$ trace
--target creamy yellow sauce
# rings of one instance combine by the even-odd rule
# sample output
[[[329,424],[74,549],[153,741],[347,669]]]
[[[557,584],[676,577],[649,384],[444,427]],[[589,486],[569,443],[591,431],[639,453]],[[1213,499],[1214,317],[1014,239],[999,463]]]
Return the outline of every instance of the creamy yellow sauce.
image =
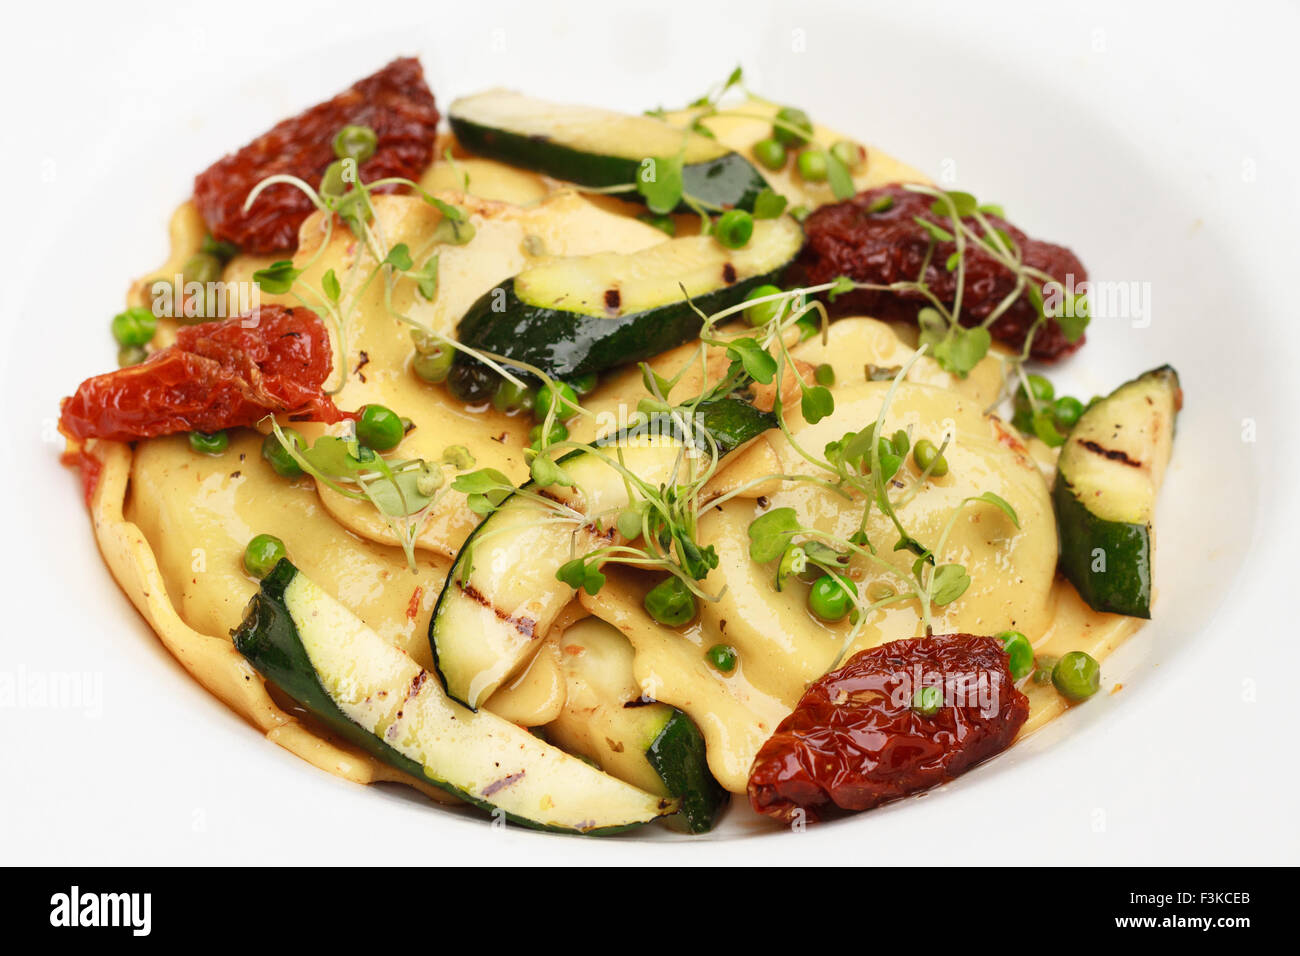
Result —
[[[370,508],[310,482],[280,479],[260,457],[260,434],[236,430],[222,456],[196,455],[183,436],[91,447],[105,469],[91,506],[102,551],[115,576],[173,653],[205,685],[279,743],[327,770],[362,782],[405,777],[296,720],[278,708],[227,638],[257,586],[240,563],[246,542],[258,532],[277,534],[305,574],[421,667],[432,667],[426,629],[452,557],[478,522],[458,493],[446,493],[417,537],[417,570],[412,573],[390,527]],[[573,716],[563,657],[563,632],[589,612],[617,628],[629,641],[624,685],[685,710],[704,732],[711,770],[726,789],[743,793],[753,755],[812,682],[840,657],[848,624],[826,625],[806,611],[806,585],[795,580],[782,593],[773,589],[774,566],[756,566],[747,555],[749,521],[771,507],[793,507],[806,524],[847,538],[862,508],[814,486],[772,478],[711,509],[701,520],[700,535],[722,558],[704,587],[723,596],[679,631],[655,624],[641,604],[649,579],[622,568],[610,568],[607,587],[555,611],[551,635],[484,705],[511,722],[533,727]],[[1028,634],[1040,654],[1084,650],[1101,660],[1141,624],[1133,619],[1092,612],[1055,573],[1058,543],[1048,495],[1055,455],[1037,442],[1024,443],[984,410],[1001,389],[1001,364],[991,355],[965,379],[955,379],[927,358],[916,363],[889,410],[885,429],[910,428],[914,438],[951,436],[948,476],[928,481],[899,513],[915,536],[933,541],[963,497],[994,490],[1014,507],[1021,527],[987,504],[968,505],[959,514],[941,560],[963,562],[972,577],[971,589],[947,608],[934,608],[933,630],[990,634],[1011,626]],[[436,300],[426,303],[406,281],[392,293],[391,308],[445,335],[477,297],[541,257],[641,250],[664,240],[664,234],[634,218],[639,209],[612,198],[585,196],[540,176],[467,155],[445,138],[455,157],[432,163],[420,184],[468,211],[477,236],[464,247],[430,243],[441,214],[416,197],[375,197],[375,229],[389,247],[405,241],[418,266],[434,251],[441,257]],[[295,264],[308,267],[302,281],[317,288],[327,268],[339,275],[351,317],[334,342],[347,368],[335,401],[345,409],[378,402],[410,417],[415,425],[393,454],[437,460],[448,445],[466,446],[479,466],[497,468],[517,482],[528,475],[523,452],[532,418],[464,407],[411,373],[411,328],[390,316],[381,279],[362,287],[373,263],[342,227],[327,238],[321,216],[303,224]],[[874,421],[888,384],[865,381],[865,365],[901,366],[914,352],[907,333],[868,318],[848,318],[792,350],[801,370],[826,362],[835,370],[836,413],[813,426],[790,414],[793,439],[819,453],[826,442]],[[708,493],[714,498],[771,473],[811,470],[783,435],[771,431],[734,456]],[[619,427],[644,391],[638,369],[612,371],[584,404],[593,414],[573,425],[574,436],[586,440]],[[174,275],[199,248],[205,229],[192,203],[184,203],[173,216],[168,262],[131,285],[128,304],[146,304],[149,281]],[[750,116],[706,118],[720,142],[752,157],[753,144],[768,135],[774,106],[755,100],[739,108]],[[922,632],[917,601],[872,611],[848,652]],[[867,164],[854,175],[858,189],[925,176],[869,146]],[[894,572],[855,559],[850,572],[860,589],[901,588],[910,558],[882,551]],[[800,181],[791,164],[763,175],[795,204],[819,205],[832,199],[827,185]],[[1023,685],[1033,704],[1027,734],[1066,708],[1053,688],[1030,681]],[[725,677],[707,665],[704,651],[719,642],[736,648],[739,666]],[[238,256],[226,266],[225,280],[245,280],[276,257]],[[652,360],[657,370],[673,371],[697,348],[691,343]],[[867,525],[874,541],[894,541],[879,513]],[[674,395],[694,394],[704,373],[691,371]],[[176,325],[165,319],[151,348],[168,345]],[[842,137],[818,125],[814,140],[825,148]],[[685,234],[694,228],[694,217],[676,217]],[[905,483],[916,474],[910,462],[898,478]]]

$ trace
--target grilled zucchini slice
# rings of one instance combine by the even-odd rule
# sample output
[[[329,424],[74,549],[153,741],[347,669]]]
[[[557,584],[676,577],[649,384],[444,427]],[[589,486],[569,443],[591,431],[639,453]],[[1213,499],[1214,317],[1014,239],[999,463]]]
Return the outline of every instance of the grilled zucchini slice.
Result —
[[[451,128],[458,141],[473,153],[588,187],[603,188],[636,183],[644,159],[683,156],[683,191],[711,207],[750,209],[768,183],[745,157],[707,136],[677,128],[660,119],[643,115],[630,115],[596,108],[550,103],[507,90],[494,90],[455,100],[448,111]],[[640,193],[628,192],[619,196],[640,202]],[[675,211],[691,211],[683,201]]]
[[[538,367],[555,378],[570,378],[646,359],[696,338],[702,325],[698,311],[708,315],[739,303],[754,288],[776,280],[797,255],[803,243],[802,229],[790,216],[756,222],[750,242],[742,249],[727,249],[708,236],[674,238],[633,254],[608,253],[546,260],[485,293],[461,318],[456,334],[464,345]],[[457,364],[475,364],[475,360],[457,352]]]
[[[260,673],[340,735],[389,764],[479,806],[530,827],[588,834],[613,833],[676,811],[676,802],[631,786],[546,743],[525,730],[484,710],[474,714],[447,698],[438,683],[403,652],[387,642],[285,558],[265,578],[233,635],[235,646]]]
[[[1053,493],[1060,540],[1061,568],[1093,610],[1150,618],[1153,549],[1152,526],[1155,499],[1171,454],[1176,415],[1183,401],[1177,371],[1166,365],[1148,372],[1122,386],[1086,411],[1073,428],[1061,453]]]

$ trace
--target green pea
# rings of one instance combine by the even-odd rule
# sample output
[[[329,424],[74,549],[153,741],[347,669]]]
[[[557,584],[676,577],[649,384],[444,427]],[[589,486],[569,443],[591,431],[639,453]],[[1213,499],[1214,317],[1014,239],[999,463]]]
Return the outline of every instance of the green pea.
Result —
[[[773,124],[773,138],[779,143],[788,147],[799,147],[804,145],[812,138],[812,122],[807,113],[800,109],[793,107],[783,107],[776,115],[776,119],[781,125]]]
[[[243,557],[243,564],[248,573],[258,579],[264,578],[287,553],[284,543],[278,537],[265,533],[257,535],[248,542]]]
[[[204,283],[220,281],[222,273],[222,263],[215,255],[201,252],[189,258],[182,267],[182,273],[186,283],[193,282]]]
[[[1075,702],[1086,700],[1095,694],[1100,686],[1100,664],[1086,652],[1072,651],[1062,656],[1053,669],[1052,681],[1057,690],[1070,701]]]
[[[211,455],[219,455],[227,449],[229,441],[227,432],[222,430],[210,433],[195,431],[189,432],[189,442],[193,450],[200,453]]]
[[[672,627],[677,627],[685,624],[695,616],[696,608],[695,597],[682,580],[674,574],[659,583],[646,594],[643,603],[646,611],[659,623]]]
[[[911,707],[914,711],[923,716],[935,716],[943,706],[943,694],[942,689],[936,686],[927,685],[917,689],[913,695],[911,703]]]
[[[573,387],[564,382],[554,382],[539,388],[533,409],[535,419],[539,422],[544,422],[554,405],[556,409],[555,414],[556,420],[563,421],[573,417],[579,410],[578,397]]]
[[[1029,374],[1027,380],[1033,397],[1037,403],[1047,403],[1052,401],[1054,397],[1054,388],[1051,382],[1041,375]],[[1032,404],[1027,398],[1024,384],[1022,383],[1016,393],[1015,400],[1017,407],[1031,408]]]
[[[396,446],[405,435],[405,430],[401,417],[387,407],[376,404],[368,404],[362,408],[360,418],[356,423],[356,434],[359,441],[377,451],[386,451]]]
[[[916,464],[922,471],[929,469],[929,474],[934,477],[942,477],[948,473],[948,464],[944,456],[939,453],[939,449],[929,439],[921,439],[916,442],[913,452],[913,457]]]
[[[568,380],[578,397],[584,397],[592,393],[596,389],[599,380],[596,372],[590,372],[583,375],[572,378]]]
[[[289,452],[281,443],[274,432],[267,434],[262,444],[261,452],[263,457],[280,476],[292,479],[299,477],[303,474],[302,468]],[[283,434],[296,449],[305,448],[305,442],[300,434],[293,428],[282,429]]]
[[[411,333],[416,352],[412,362],[412,368],[418,377],[431,383],[438,384],[446,380],[451,369],[455,355],[455,350],[439,337],[420,330],[416,330]]]
[[[1027,638],[1023,633],[1013,630],[1007,630],[997,634],[997,639],[1002,641],[1009,658],[1009,667],[1013,680],[1018,681],[1029,674],[1034,668],[1034,655],[1032,646]]]
[[[547,444],[553,444],[568,438],[569,432],[566,426],[562,423],[557,421],[552,424]],[[544,423],[538,423],[529,430],[529,439],[531,447],[540,450]]]
[[[112,334],[120,346],[143,346],[153,339],[157,326],[157,318],[150,309],[142,307],[133,307],[113,317],[111,324]]]
[[[352,158],[359,164],[371,158],[377,150],[377,135],[370,127],[359,125],[347,125],[340,130],[333,141],[333,151],[338,158]]]
[[[711,666],[722,674],[730,674],[735,671],[737,663],[737,652],[733,647],[722,644],[715,644],[706,651],[706,658]]]
[[[1072,396],[1062,396],[1053,402],[1052,415],[1057,425],[1067,431],[1075,425],[1083,413],[1084,407],[1081,401]]]
[[[829,574],[825,574],[814,582],[809,591],[808,598],[808,605],[813,614],[826,621],[833,622],[843,619],[855,603],[854,599],[858,593],[855,585],[850,579],[844,578],[839,579]]]
[[[240,252],[238,246],[232,242],[223,240],[219,241],[209,234],[202,240],[200,251],[214,256],[224,264]]]
[[[425,463],[416,479],[416,489],[418,493],[427,497],[432,497],[445,482],[445,477],[441,468]]]
[[[759,327],[767,324],[772,321],[783,304],[783,300],[774,300],[767,302],[747,306],[743,313],[748,324],[753,327]],[[783,290],[772,284],[763,284],[752,290],[746,297],[746,301],[782,294]]]
[[[1012,423],[1015,428],[1026,435],[1034,435],[1034,417],[1032,412],[1028,407],[1020,408],[1018,407],[1013,416]]]
[[[713,229],[713,233],[718,242],[725,247],[731,249],[738,249],[744,247],[752,236],[754,225],[753,217],[748,212],[738,209],[733,209],[726,212],[716,220]]]
[[[463,403],[472,405],[487,401],[495,391],[499,377],[487,367],[476,361],[452,363],[446,378],[447,386],[452,395]]]
[[[817,366],[814,370],[814,380],[820,385],[829,387],[835,385],[835,373],[833,367],[825,362]]]
[[[771,170],[776,171],[781,169],[785,166],[787,159],[787,151],[784,145],[773,137],[757,142],[753,148],[755,157],[762,165]]]
[[[808,149],[801,152],[797,160],[797,167],[800,175],[805,181],[814,182],[826,181],[828,174],[826,154],[819,150]]]
[[[520,385],[503,378],[498,385],[492,397],[492,404],[495,409],[506,414],[511,414],[524,410],[531,410],[535,403],[535,393],[533,389],[525,385]]]
[[[1051,656],[1035,657],[1035,669],[1032,679],[1034,683],[1042,685],[1050,684],[1052,681],[1052,674],[1058,659]]]
[[[443,448],[441,461],[452,466],[458,470],[463,471],[474,466],[476,462],[473,456],[464,445],[451,445]]]
[[[1048,409],[1042,409],[1031,416],[1032,433],[1050,447],[1058,447],[1065,443],[1065,436],[1060,433],[1055,424],[1052,412]]]
[[[866,151],[861,145],[849,140],[838,140],[831,148],[831,153],[851,172],[857,171],[866,163]]]
[[[146,360],[148,354],[144,348],[139,346],[123,346],[118,350],[117,359],[119,367],[125,367],[137,365]]]

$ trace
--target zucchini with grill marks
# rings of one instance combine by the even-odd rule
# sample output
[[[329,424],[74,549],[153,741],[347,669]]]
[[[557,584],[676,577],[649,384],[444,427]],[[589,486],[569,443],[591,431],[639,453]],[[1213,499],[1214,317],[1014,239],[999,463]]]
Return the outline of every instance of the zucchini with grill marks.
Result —
[[[1177,372],[1165,365],[1128,382],[1088,409],[1074,426],[1060,455],[1053,495],[1060,540],[1060,562],[1063,571],[1092,609],[1142,618],[1150,618],[1153,547],[1152,519],[1155,499],[1170,457],[1176,416],[1183,401]]]
[[[602,188],[636,183],[646,158],[665,159],[682,155],[683,191],[708,206],[752,210],[758,194],[768,187],[765,179],[745,157],[708,136],[674,127],[657,117],[626,114],[590,107],[550,103],[507,90],[495,90],[457,99],[449,109],[449,122],[458,141],[473,153],[584,186]],[[641,202],[639,192],[619,193],[621,197]],[[691,212],[684,200],[675,211]]]
[[[463,345],[537,367],[554,378],[570,378],[649,358],[696,338],[701,328],[700,312],[708,315],[737,304],[753,289],[776,280],[798,253],[804,240],[800,226],[789,217],[756,222],[749,244],[731,251],[705,235],[672,239],[633,254],[603,253],[587,256],[550,259],[520,273],[482,296],[461,319],[456,333]],[[479,363],[457,351],[456,364],[473,367]]]
[[[265,579],[233,636],[236,647],[260,673],[343,737],[392,766],[486,809],[529,827],[590,834],[614,833],[676,811],[677,802],[633,787],[548,744],[522,728],[486,711],[471,712],[447,698],[436,680],[283,558]]]

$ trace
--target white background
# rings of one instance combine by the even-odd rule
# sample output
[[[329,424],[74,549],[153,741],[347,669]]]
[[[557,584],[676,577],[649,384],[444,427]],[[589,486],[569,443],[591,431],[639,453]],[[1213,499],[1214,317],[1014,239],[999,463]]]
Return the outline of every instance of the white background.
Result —
[[[0,705],[0,863],[616,861],[620,862],[1135,863],[1300,862],[1296,807],[1297,641],[1292,547],[1297,521],[1295,282],[1298,254],[1296,7],[1279,3],[1203,4],[909,4],[637,3],[536,4],[85,4],[74,10],[29,2],[8,13],[4,84],[0,387],[5,417],[2,674],[16,680],[86,673],[102,688],[102,706],[86,711]],[[439,104],[492,84],[631,110],[684,103],[742,62],[756,88],[995,202],[1031,233],[1069,243],[1098,276],[1153,284],[1151,328],[1099,328],[1060,379],[1085,397],[1166,359],[1179,365],[1189,400],[1161,509],[1157,621],[1106,673],[1125,682],[952,787],[846,822],[791,835],[734,822],[716,840],[594,841],[494,830],[391,791],[366,790],[322,774],[266,741],[191,682],[123,599],[98,559],[73,475],[60,468],[48,431],[60,397],[114,360],[107,319],[120,307],[127,281],[165,258],[167,216],[200,168],[274,123],[404,53],[420,53]],[[1256,441],[1243,441],[1243,421],[1254,422]]]

